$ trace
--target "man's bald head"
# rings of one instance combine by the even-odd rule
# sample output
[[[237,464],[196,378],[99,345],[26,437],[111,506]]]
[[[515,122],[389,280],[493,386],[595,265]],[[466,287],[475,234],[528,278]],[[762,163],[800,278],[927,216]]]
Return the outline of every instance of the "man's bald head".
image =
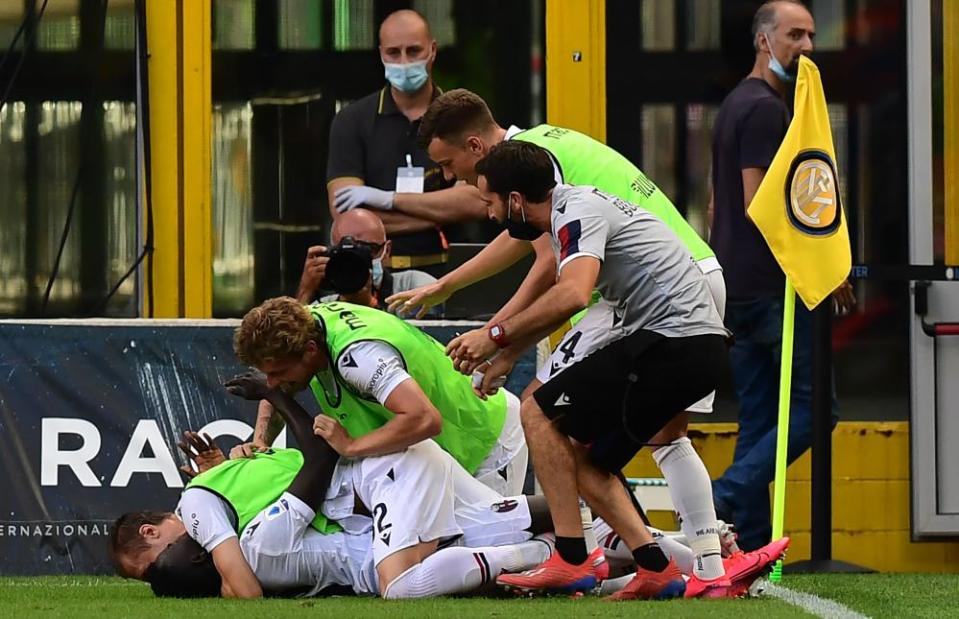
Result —
[[[340,215],[334,220],[331,232],[331,239],[334,245],[339,243],[343,237],[351,236],[356,240],[377,244],[383,244],[387,241],[385,228],[380,218],[366,209],[358,208],[346,212]]]
[[[416,11],[411,9],[401,9],[389,14],[381,24],[379,32],[380,40],[383,46],[384,32],[387,38],[399,31],[404,34],[421,35],[428,41],[432,39],[429,23],[423,15]]]
[[[435,60],[436,48],[436,43],[431,34],[429,25],[425,18],[416,11],[406,9],[392,12],[381,24],[379,34],[379,48],[381,59],[384,63],[405,64],[427,60],[427,67],[430,71]]]

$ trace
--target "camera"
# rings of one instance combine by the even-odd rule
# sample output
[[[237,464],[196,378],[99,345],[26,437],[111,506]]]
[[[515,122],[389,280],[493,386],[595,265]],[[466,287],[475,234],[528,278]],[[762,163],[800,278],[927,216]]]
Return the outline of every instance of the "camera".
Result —
[[[325,274],[325,280],[337,293],[342,295],[354,293],[362,289],[371,276],[372,260],[372,250],[369,244],[356,240],[351,236],[346,236],[324,254],[329,257]]]

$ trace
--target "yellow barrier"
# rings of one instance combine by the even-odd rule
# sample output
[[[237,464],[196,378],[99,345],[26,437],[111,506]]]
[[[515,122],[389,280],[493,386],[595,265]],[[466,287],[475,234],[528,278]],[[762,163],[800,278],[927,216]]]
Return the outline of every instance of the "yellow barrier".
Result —
[[[959,572],[959,542],[912,542],[910,530],[910,495],[909,430],[907,422],[840,422],[833,434],[833,558],[888,572]],[[787,478],[785,531],[793,540],[787,563],[810,558],[810,454],[806,453],[789,468]],[[713,478],[718,477],[732,461],[737,429],[736,423],[707,423],[690,426],[690,437],[703,459]],[[661,475],[645,449],[624,469],[628,477],[657,477]],[[653,523],[662,526],[671,524],[669,515],[652,514]]]

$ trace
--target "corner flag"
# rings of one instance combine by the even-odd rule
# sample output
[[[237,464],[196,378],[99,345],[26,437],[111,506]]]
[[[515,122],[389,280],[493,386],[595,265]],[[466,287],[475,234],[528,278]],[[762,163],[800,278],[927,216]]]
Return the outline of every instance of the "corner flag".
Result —
[[[791,395],[795,308],[796,293],[811,311],[847,279],[851,266],[851,252],[845,218],[840,201],[835,155],[825,98],[818,69],[811,60],[801,55],[796,83],[793,118],[782,143],[746,212],[760,231],[786,276],[782,333],[776,461],[775,467],[773,517],[773,540],[782,537],[784,530],[785,492]],[[782,560],[774,568],[769,580],[777,583],[782,577]]]
[[[841,204],[835,155],[826,103],[819,71],[815,63],[801,55],[795,91],[794,115],[784,139],[747,211],[748,215],[759,229],[780,266],[807,307],[813,309],[845,281],[851,269],[851,252],[846,221]]]

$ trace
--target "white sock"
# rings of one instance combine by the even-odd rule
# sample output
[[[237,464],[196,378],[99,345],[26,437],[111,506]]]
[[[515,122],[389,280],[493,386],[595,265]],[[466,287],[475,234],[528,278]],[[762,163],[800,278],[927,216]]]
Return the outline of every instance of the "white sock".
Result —
[[[581,497],[579,500],[579,506],[587,553],[592,553],[598,546],[597,536],[593,528],[593,519],[591,511],[589,507]]]
[[[702,579],[709,580],[721,577],[725,574],[723,566],[710,478],[704,464],[687,437],[682,437],[653,452],[653,457],[667,481],[671,497],[681,520],[681,527],[694,554],[693,574]]]
[[[463,547],[450,547],[439,550],[420,563],[408,569],[390,583],[383,592],[383,598],[388,599],[422,598],[470,591],[492,581],[503,571],[514,572],[529,569],[548,559],[550,552],[548,544],[538,541],[529,541],[519,544],[494,547],[471,548]]]
[[[635,564],[632,553],[628,547],[604,520],[598,518],[592,523],[599,545],[603,547],[605,556],[612,566],[617,567],[630,566]],[[691,574],[693,566],[693,553],[690,548],[666,535],[660,530],[653,527],[648,527],[654,539],[668,558],[675,561],[681,572],[685,574]]]

